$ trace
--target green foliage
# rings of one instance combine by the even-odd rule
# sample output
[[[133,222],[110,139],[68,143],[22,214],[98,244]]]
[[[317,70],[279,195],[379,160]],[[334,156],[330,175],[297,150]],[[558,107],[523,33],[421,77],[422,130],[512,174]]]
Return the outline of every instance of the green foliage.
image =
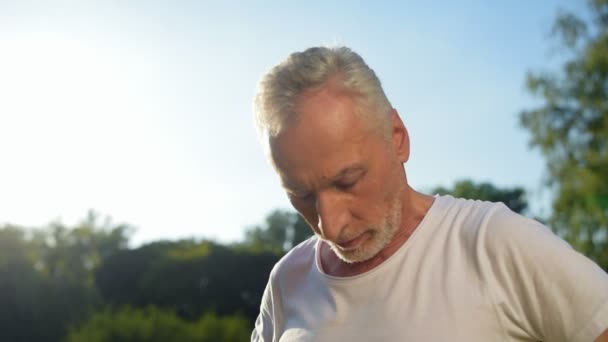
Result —
[[[591,19],[586,21],[571,13],[563,13],[556,19],[553,32],[566,50],[566,60],[560,71],[529,73],[527,84],[530,92],[543,100],[539,107],[520,113],[520,123],[531,133],[531,145],[540,149],[547,160],[547,185],[554,191],[553,212],[549,221],[552,227],[575,247],[598,262],[604,269],[608,270],[608,164],[608,0],[594,0],[589,2]]]
[[[102,223],[94,212],[90,211],[85,219],[73,228],[67,227],[61,223],[53,223],[46,230],[38,231],[32,243],[36,244],[40,254],[37,261],[40,271],[51,277],[69,281],[84,282],[89,286],[93,286],[93,270],[100,265],[102,259],[126,248],[128,243],[128,237],[132,229],[129,225],[122,224],[114,225],[107,217]]]
[[[174,312],[151,306],[143,309],[137,309],[126,307],[117,311],[107,310],[93,314],[84,324],[71,330],[65,341],[70,342],[162,342],[170,341],[181,342],[195,342],[248,341],[250,336],[249,322],[243,317],[238,315],[227,317],[219,317],[212,313],[207,313],[195,321],[186,321],[178,317]]]
[[[204,258],[208,256],[211,252],[211,248],[210,243],[190,243],[187,245],[181,245],[173,249],[168,251],[168,256],[176,260],[187,260]]]
[[[162,321],[162,330],[168,332],[175,330],[174,335],[155,334],[167,341],[179,341],[184,331],[183,339],[236,341],[248,339],[250,330],[258,313],[262,295],[270,272],[284,250],[272,252],[267,247],[259,248],[252,245],[226,246],[209,241],[159,241],[133,249],[128,248],[129,226],[112,224],[109,220],[101,220],[92,211],[82,222],[71,228],[57,222],[39,230],[7,225],[0,228],[0,341],[55,342],[64,340],[68,326],[73,326],[69,339],[92,341],[107,338],[113,341],[123,338],[150,340],[149,331],[156,331],[155,322]],[[268,221],[272,231],[288,232],[277,237],[283,241],[300,241],[310,234],[306,224],[293,213],[271,215]],[[106,305],[114,307],[130,306],[134,308],[120,311],[106,311],[89,316]],[[112,325],[120,327],[120,333],[113,330]],[[287,221],[291,226],[285,227]]]
[[[49,326],[38,320],[35,314],[43,309],[39,300],[45,300],[43,293],[46,287],[43,283],[44,279],[35,269],[32,257],[32,250],[28,244],[24,230],[14,226],[6,226],[0,229],[0,341],[22,341],[35,340],[46,334],[56,334],[56,332],[48,330]],[[34,332],[23,330],[24,327],[33,323],[39,330]]]
[[[502,189],[496,187],[490,183],[485,182],[481,183],[475,183],[470,180],[460,180],[455,183],[452,189],[448,189],[443,187],[438,187],[430,192],[434,194],[449,194],[455,197],[488,201],[495,202],[502,202],[512,210],[518,213],[522,213],[527,209],[528,205],[526,198],[524,189],[520,187]]]
[[[109,220],[100,225],[93,213],[89,213],[88,218],[74,228],[68,228],[57,222],[43,229],[30,229],[9,225],[0,228],[0,341],[59,341],[65,333],[68,322],[77,323],[91,311],[100,304],[100,298],[93,283],[93,272],[105,256],[126,247],[127,235],[127,225],[111,226]]]
[[[118,253],[106,260],[96,273],[96,284],[106,303],[117,306],[128,305],[139,307],[154,305],[168,309],[174,309],[181,318],[192,319],[212,310],[221,315],[231,315],[241,312],[252,323],[257,315],[263,291],[271,269],[278,260],[279,256],[271,252],[254,252],[240,248],[235,249],[208,241],[185,240],[174,242],[157,242],[134,249]]]
[[[279,254],[282,254],[301,242],[312,236],[312,231],[306,222],[296,213],[284,210],[275,210],[266,217],[265,224],[258,226],[254,226],[246,231],[245,241],[244,245],[254,251],[272,251]]]

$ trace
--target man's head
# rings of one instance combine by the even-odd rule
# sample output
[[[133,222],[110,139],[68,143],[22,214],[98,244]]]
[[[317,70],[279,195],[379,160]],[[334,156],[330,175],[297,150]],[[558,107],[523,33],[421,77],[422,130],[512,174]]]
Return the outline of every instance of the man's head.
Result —
[[[403,194],[406,184],[402,164],[409,158],[409,141],[407,132],[395,110],[390,105],[374,73],[357,54],[346,48],[312,48],[300,53],[293,54],[284,62],[273,68],[262,80],[256,101],[258,126],[268,146],[271,160],[295,209],[299,211],[315,232],[331,246],[337,256],[347,263],[366,261],[377,255],[391,242],[401,223]]]

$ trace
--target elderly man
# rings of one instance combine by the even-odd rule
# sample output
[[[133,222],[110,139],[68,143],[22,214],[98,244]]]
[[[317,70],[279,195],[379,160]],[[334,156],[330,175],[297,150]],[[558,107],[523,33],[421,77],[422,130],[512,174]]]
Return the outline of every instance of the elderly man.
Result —
[[[408,185],[404,167],[411,153],[407,129],[385,95],[377,77],[360,56],[349,49],[320,47],[296,53],[269,71],[260,84],[256,100],[256,119],[271,161],[293,206],[309,224],[316,235],[292,249],[273,267],[251,341],[608,341],[608,275],[595,264],[574,250],[539,223],[515,214],[502,204],[459,199],[448,196],[433,197],[417,192]]]

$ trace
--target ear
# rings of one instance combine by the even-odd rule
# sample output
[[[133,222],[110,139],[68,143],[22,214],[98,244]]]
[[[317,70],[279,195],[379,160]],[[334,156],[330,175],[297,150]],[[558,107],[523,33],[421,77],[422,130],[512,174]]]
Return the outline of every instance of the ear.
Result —
[[[408,132],[399,115],[396,109],[391,109],[392,135],[392,141],[394,149],[400,161],[404,163],[408,161],[410,153],[410,143],[409,136]]]

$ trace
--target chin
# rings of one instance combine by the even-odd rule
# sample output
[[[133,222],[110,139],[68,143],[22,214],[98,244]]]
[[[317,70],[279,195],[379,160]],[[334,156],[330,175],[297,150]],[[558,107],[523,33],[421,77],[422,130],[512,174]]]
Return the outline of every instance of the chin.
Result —
[[[354,249],[350,250],[344,250],[332,243],[330,243],[331,248],[339,259],[346,263],[351,264],[368,261],[378,255],[390,241],[385,238],[376,232],[368,239],[362,242],[361,245]]]
[[[371,229],[372,233],[370,237],[362,242],[361,245],[354,249],[350,250],[344,250],[331,242],[330,245],[336,256],[344,262],[350,264],[364,262],[376,257],[387,246],[388,246],[396,235],[398,226],[395,222],[399,222],[399,213],[393,217],[388,218],[382,228]]]
[[[327,241],[334,252],[336,256],[344,262],[350,264],[365,262],[375,257],[387,247],[393,240],[398,230],[401,219],[401,201],[397,198],[393,203],[391,209],[385,217],[381,224],[369,228],[371,235],[368,239],[364,240],[357,248],[350,250],[345,250],[341,248],[334,243]]]

